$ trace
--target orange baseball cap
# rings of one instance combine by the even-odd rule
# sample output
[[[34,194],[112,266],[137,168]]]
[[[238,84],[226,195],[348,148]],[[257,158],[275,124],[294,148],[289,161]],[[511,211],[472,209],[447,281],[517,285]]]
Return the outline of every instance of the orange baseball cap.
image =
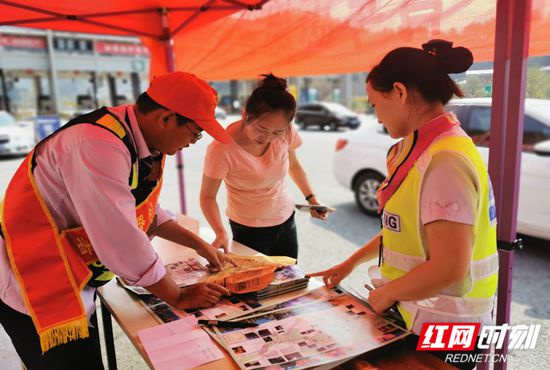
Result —
[[[147,93],[155,102],[170,110],[175,112],[180,115],[190,119],[215,139],[223,143],[230,143],[231,137],[215,118],[215,108],[217,104],[217,92],[203,80],[190,73],[182,72],[178,71],[154,77],[150,84]]]

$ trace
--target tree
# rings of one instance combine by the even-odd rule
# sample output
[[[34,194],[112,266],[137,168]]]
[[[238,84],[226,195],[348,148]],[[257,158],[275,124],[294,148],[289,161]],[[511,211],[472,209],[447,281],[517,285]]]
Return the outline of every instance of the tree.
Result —
[[[469,75],[466,80],[466,82],[463,87],[463,92],[464,90],[465,97],[482,97],[486,96],[484,89],[484,85],[479,76],[475,75]]]
[[[550,73],[542,70],[538,67],[533,67],[528,69],[527,77],[526,90],[526,97],[533,98],[550,98]]]

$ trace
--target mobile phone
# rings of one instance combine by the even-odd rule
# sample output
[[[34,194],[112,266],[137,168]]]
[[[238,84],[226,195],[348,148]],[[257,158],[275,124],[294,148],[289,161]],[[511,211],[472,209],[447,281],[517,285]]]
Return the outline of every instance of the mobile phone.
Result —
[[[297,203],[296,208],[299,210],[307,212],[313,209],[314,210],[320,213],[334,212],[336,210],[333,208],[331,208],[327,206],[321,205],[298,205]]]

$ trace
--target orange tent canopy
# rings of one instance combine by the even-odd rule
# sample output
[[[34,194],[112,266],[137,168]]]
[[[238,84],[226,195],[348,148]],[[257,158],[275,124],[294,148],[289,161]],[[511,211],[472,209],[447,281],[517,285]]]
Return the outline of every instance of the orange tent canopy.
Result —
[[[368,71],[385,53],[397,46],[418,46],[431,38],[444,38],[471,49],[477,61],[492,61],[494,50],[496,1],[476,0],[263,0],[94,0],[92,10],[89,0],[54,1],[46,2],[41,0],[7,1],[0,0],[0,25],[13,25],[69,31],[103,33],[140,36],[151,51],[153,75],[162,73],[171,67],[165,52],[166,40],[172,38],[175,55],[175,69],[189,71],[207,80],[223,80],[255,77],[268,71],[285,76]],[[550,26],[550,0],[533,0],[530,55],[550,55]],[[164,25],[162,14],[166,15]]]
[[[239,12],[201,27],[178,34],[174,39],[177,69],[191,71],[209,80],[252,78],[269,71],[282,76],[308,75],[368,71],[391,49],[401,46],[418,46],[430,39],[441,38],[454,41],[456,45],[465,46],[472,50],[476,61],[492,61],[494,53],[496,1],[478,0],[360,0],[304,0],[300,1],[270,0],[259,12]],[[550,0],[533,0],[531,27],[530,55],[550,55]],[[161,67],[153,65],[155,71]]]
[[[161,72],[172,69],[171,61],[166,58],[165,46],[176,35],[182,31],[187,32],[205,25],[244,9],[251,11],[258,9],[268,0],[98,0],[91,2],[87,0],[56,0],[47,2],[40,0],[6,1],[0,0],[0,26],[18,26],[76,32],[140,36],[153,51],[151,55],[155,70]]]
[[[2,1],[0,3],[0,25],[8,25],[65,31],[122,35],[133,35],[146,36],[156,39],[166,37],[164,27],[168,28],[170,36],[177,33],[180,27],[187,30],[199,27],[237,11],[249,8],[253,9],[264,2],[256,0],[136,0],[98,0],[91,2],[87,0],[63,0],[46,2],[42,0]],[[163,25],[159,16],[163,12],[169,14],[168,23]]]

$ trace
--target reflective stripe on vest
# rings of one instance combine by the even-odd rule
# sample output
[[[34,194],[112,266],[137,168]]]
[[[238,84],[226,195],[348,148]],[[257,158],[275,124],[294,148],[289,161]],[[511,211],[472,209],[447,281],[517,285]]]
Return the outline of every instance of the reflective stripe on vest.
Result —
[[[127,133],[125,129],[121,123],[113,116],[109,112],[95,122],[97,124],[107,129],[112,132],[122,140],[130,152],[131,153],[136,151],[133,146],[129,140],[127,140]],[[138,165],[137,154],[136,159],[132,158],[132,168],[129,182],[131,189],[137,188],[138,184]]]
[[[469,137],[445,136],[435,140],[415,164],[399,188],[386,203],[384,213],[391,214],[399,223],[398,227],[384,224],[382,232],[384,244],[383,257],[380,273],[383,281],[395,280],[423,262],[427,259],[422,239],[423,226],[420,219],[420,194],[423,177],[432,157],[438,152],[451,151],[463,157],[472,167],[477,175],[477,188],[481,198],[475,211],[474,242],[469,274],[464,280],[456,284],[460,288],[468,288],[458,296],[448,295],[450,288],[431,298],[417,301],[399,302],[398,307],[404,319],[408,329],[413,329],[416,311],[421,310],[447,316],[477,319],[491,311],[497,286],[498,272],[498,255],[496,251],[496,225],[490,213],[491,201],[491,191],[486,168],[475,146]]]
[[[405,271],[409,271],[427,260],[423,259],[425,258],[410,256],[387,248],[384,251],[383,258],[384,262],[393,267]],[[472,279],[477,280],[483,279],[498,272],[499,263],[498,254],[493,254],[485,258],[477,261],[471,261],[470,274],[471,272]]]

